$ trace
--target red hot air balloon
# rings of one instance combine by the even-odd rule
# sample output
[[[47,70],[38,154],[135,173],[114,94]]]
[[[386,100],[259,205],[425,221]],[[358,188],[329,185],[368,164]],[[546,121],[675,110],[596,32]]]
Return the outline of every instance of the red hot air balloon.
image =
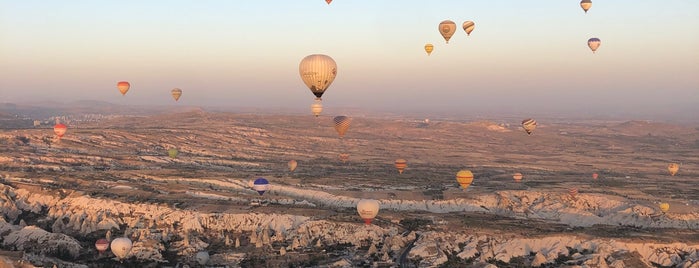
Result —
[[[593,173],[592,176],[593,180],[597,180],[598,178],[598,173]]]
[[[67,130],[67,128],[64,124],[58,123],[54,126],[54,132],[55,134],[59,139],[63,137],[65,134]]]
[[[102,254],[108,249],[109,245],[110,242],[106,239],[102,238],[98,240],[97,240],[95,244],[96,249],[98,250],[100,254]]]

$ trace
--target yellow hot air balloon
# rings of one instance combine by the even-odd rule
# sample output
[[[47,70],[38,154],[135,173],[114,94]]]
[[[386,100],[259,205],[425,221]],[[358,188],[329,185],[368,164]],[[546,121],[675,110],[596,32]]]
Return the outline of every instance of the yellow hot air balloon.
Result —
[[[432,51],[434,50],[434,46],[431,44],[429,43],[424,46],[424,49],[428,55],[428,56],[431,55]]]
[[[522,121],[522,126],[526,132],[526,133],[530,135],[536,127],[537,126],[537,122],[533,119],[529,118]]]
[[[522,173],[518,173],[520,172],[516,173],[513,176],[513,178],[515,182],[521,182],[521,181],[523,177]]]
[[[470,35],[470,33],[474,30],[475,26],[475,23],[472,21],[465,21],[462,25],[462,27],[467,34],[469,37]]]
[[[395,161],[395,166],[396,168],[399,172],[399,174],[402,174],[404,170],[407,166],[407,161],[404,159],[398,159],[396,160]]]
[[[323,106],[321,101],[319,100],[315,100],[315,101],[311,106],[311,110],[314,116],[318,117],[321,113],[323,109]]]
[[[460,184],[461,188],[466,189],[470,186],[474,178],[473,173],[469,170],[461,170],[457,173],[456,178],[457,182]]]
[[[177,157],[179,153],[177,149],[176,148],[172,148],[168,150],[168,156],[173,159],[177,158]]]
[[[590,38],[588,41],[588,47],[593,51],[591,52],[595,53],[597,49],[598,49],[601,44],[601,40],[598,38]]]
[[[296,169],[296,168],[298,164],[296,160],[290,160],[288,163],[288,167],[291,173],[292,172]]]
[[[671,175],[673,176],[678,172],[679,168],[679,164],[675,163],[670,163],[667,168]]]
[[[117,83],[117,87],[121,94],[124,95],[127,93],[130,88],[130,83],[125,81],[121,81]]]
[[[313,54],[302,59],[299,66],[299,72],[303,81],[316,97],[319,101],[324,93],[334,80],[337,73],[337,66],[334,60],[330,56],[319,54]]]
[[[660,203],[659,206],[660,210],[664,213],[668,212],[670,208],[670,207],[669,203]]]
[[[176,100],[174,101],[178,101],[180,97],[182,94],[182,90],[178,88],[175,88],[171,90],[171,93],[172,97]]]
[[[377,215],[379,211],[380,207],[380,203],[376,200],[370,199],[361,199],[357,205],[357,210],[360,217],[364,220],[366,225],[370,225],[372,221]]]
[[[335,124],[335,129],[341,138],[343,138],[351,123],[352,119],[346,116],[335,116],[333,120]]]
[[[445,40],[447,44],[452,36],[453,36],[456,30],[456,25],[453,21],[449,20],[443,20],[439,25],[439,31]]]
[[[580,3],[581,8],[587,13],[587,11],[591,8],[592,4],[591,0],[582,0]]]

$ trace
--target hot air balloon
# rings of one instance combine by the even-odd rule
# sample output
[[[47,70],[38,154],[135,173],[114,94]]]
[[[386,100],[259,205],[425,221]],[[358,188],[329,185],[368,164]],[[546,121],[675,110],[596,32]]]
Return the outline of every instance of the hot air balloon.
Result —
[[[54,132],[55,134],[59,139],[63,137],[65,134],[67,130],[67,126],[63,124],[59,123],[58,123],[54,125]]]
[[[599,47],[601,43],[601,40],[598,38],[590,38],[587,43],[588,43],[589,48],[591,49],[594,54]]]
[[[117,87],[121,94],[124,95],[127,93],[130,88],[130,83],[125,81],[121,81],[117,83]]]
[[[404,159],[396,159],[395,162],[395,166],[396,168],[399,172],[399,174],[402,174],[404,170],[407,166],[407,161]]]
[[[442,35],[448,45],[449,40],[452,37],[456,30],[456,25],[453,21],[449,20],[443,20],[439,25],[439,31],[441,35]]]
[[[253,189],[259,193],[261,195],[263,195],[270,187],[270,185],[267,179],[263,178],[257,178],[253,183]]]
[[[593,173],[592,176],[593,180],[597,180],[598,178],[598,174],[597,173]]]
[[[470,36],[470,33],[474,30],[475,26],[475,23],[472,21],[465,21],[462,26],[463,30],[467,33],[467,36]]]
[[[457,173],[456,178],[457,182],[459,183],[462,189],[466,190],[471,184],[474,178],[474,176],[470,170],[461,170]]]
[[[330,56],[319,54],[313,54],[302,59],[299,66],[299,72],[303,81],[316,97],[320,101],[321,97],[334,80],[337,73],[337,66],[334,60]]]
[[[522,126],[526,132],[526,133],[530,135],[536,127],[537,125],[536,121],[533,119],[529,118],[522,121]]]
[[[130,239],[125,237],[120,237],[122,238],[117,238],[112,241],[110,246],[112,251],[116,257],[120,259],[124,259],[129,254],[131,250],[133,245],[131,240]]]
[[[204,265],[209,261],[209,253],[205,251],[201,251],[196,254],[195,258],[197,262],[198,263],[203,266]]]
[[[101,238],[96,241],[95,246],[99,253],[101,254],[105,252],[108,248],[109,246],[109,242],[107,239]]]
[[[311,110],[314,116],[315,115],[317,117],[319,116],[323,109],[323,106],[321,101],[319,100],[315,100],[315,101],[311,106]]]
[[[339,154],[338,158],[344,163],[348,161],[349,159],[349,154],[344,153],[340,153],[342,154]]]
[[[288,163],[288,167],[290,171],[291,172],[292,172],[296,169],[297,165],[297,161],[295,160],[290,160]]]
[[[428,56],[431,55],[432,52],[434,48],[435,47],[431,44],[429,43],[424,46],[424,50],[427,52]]]
[[[328,5],[333,1],[331,0],[325,0]]]
[[[176,148],[172,148],[168,150],[168,154],[170,158],[175,159],[178,155],[179,153],[177,149]]]
[[[582,0],[580,3],[581,8],[587,13],[587,11],[591,8],[592,4],[591,0]]]
[[[576,188],[570,188],[568,191],[569,195],[573,198],[575,198],[576,197],[578,193],[578,189]]]
[[[351,123],[352,119],[346,116],[335,116],[333,120],[335,124],[334,127],[341,139],[342,138],[343,138]]]
[[[182,90],[178,88],[175,88],[171,90],[171,93],[172,97],[176,100],[174,101],[178,101],[180,97],[182,94]]]
[[[678,172],[679,168],[679,164],[675,163],[670,163],[667,168],[671,175],[673,176]]]
[[[364,221],[366,225],[370,225],[373,219],[377,216],[380,206],[379,202],[377,200],[369,199],[361,199],[357,205],[357,210],[360,216]]]
[[[521,182],[521,181],[523,177],[522,173],[518,173],[520,172],[516,173],[513,176],[513,178],[515,182]]]
[[[670,207],[669,203],[660,203],[659,206],[660,210],[664,213],[668,212]]]

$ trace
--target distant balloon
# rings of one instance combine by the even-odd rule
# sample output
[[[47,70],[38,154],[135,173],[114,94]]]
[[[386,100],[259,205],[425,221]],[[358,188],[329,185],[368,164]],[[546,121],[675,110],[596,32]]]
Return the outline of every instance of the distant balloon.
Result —
[[[209,260],[210,257],[208,252],[204,251],[201,251],[196,254],[195,258],[198,264],[199,263],[201,265],[205,265]]]
[[[430,122],[430,121],[427,117],[425,120],[424,118],[424,123],[427,124],[431,123]]]
[[[168,155],[170,158],[175,159],[178,155],[179,153],[177,149],[176,148],[172,148],[168,150]]]
[[[333,1],[331,0],[325,0],[328,5]]]
[[[424,49],[428,55],[428,56],[431,55],[432,51],[434,50],[434,46],[431,44],[429,43],[424,46]]]
[[[292,172],[296,169],[297,165],[298,164],[296,160],[290,160],[288,163],[288,167],[290,171],[291,172]]]
[[[475,23],[472,21],[465,21],[462,26],[462,27],[467,34],[469,37],[470,35],[470,33],[474,30],[475,26]]]
[[[669,203],[660,203],[659,206],[660,210],[664,213],[668,212],[670,208],[670,207]]]
[[[578,193],[578,189],[576,188],[570,188],[568,191],[569,195],[573,198],[575,198],[576,197]]]
[[[67,126],[63,124],[59,123],[58,122],[55,126],[54,124],[54,132],[56,136],[60,139],[61,138],[64,136],[67,130]]]
[[[117,83],[117,87],[121,94],[124,95],[129,91],[130,87],[130,83],[125,81],[121,81]]]
[[[369,199],[361,199],[357,205],[357,210],[360,216],[365,222],[366,225],[370,225],[372,221],[377,215],[381,206],[377,200]]]
[[[533,119],[529,118],[522,121],[522,126],[526,132],[526,133],[530,135],[536,127],[537,126],[537,122]]]
[[[319,100],[315,100],[315,101],[311,106],[311,110],[314,116],[318,117],[321,113],[323,109],[323,106],[321,101]]]
[[[348,161],[350,156],[348,156],[350,155],[346,153],[342,153],[340,154],[339,154],[338,158],[344,163]]]
[[[267,179],[263,178],[259,178],[255,180],[253,184],[253,189],[259,193],[261,195],[263,195],[270,187],[270,185]]]
[[[601,43],[601,40],[598,38],[590,38],[588,41],[588,45],[590,49],[591,49],[594,54],[599,47]]]
[[[399,172],[399,174],[402,174],[404,170],[407,166],[407,161],[404,159],[396,159],[395,162],[395,166],[396,168]]]
[[[110,246],[112,251],[116,257],[120,259],[124,259],[129,254],[131,250],[133,245],[131,240],[130,239],[125,237],[120,237],[122,238],[117,238],[112,241]]]
[[[95,246],[99,253],[101,254],[105,252],[108,248],[109,246],[109,242],[107,239],[101,238],[96,241]]]
[[[474,176],[470,170],[461,170],[457,173],[456,178],[457,182],[459,183],[462,189],[466,190],[471,184],[473,182]]]
[[[439,25],[439,30],[441,35],[442,35],[448,45],[449,40],[452,37],[456,30],[456,25],[453,21],[449,20],[443,20]]]
[[[593,180],[597,180],[599,175],[597,174],[599,173],[593,173],[592,176]]]
[[[675,163],[670,163],[667,168],[671,175],[673,176],[678,172],[679,168],[679,164]]]
[[[299,72],[303,81],[316,97],[317,99],[321,99],[321,97],[334,80],[337,73],[337,66],[334,60],[330,56],[319,54],[313,54],[302,59],[299,66]]]
[[[182,90],[178,88],[175,88],[171,90],[171,93],[172,97],[176,100],[174,101],[178,101],[180,97],[182,94]]]
[[[587,13],[587,11],[591,8],[592,4],[591,0],[582,0],[580,3],[581,8]]]
[[[518,173],[520,172],[516,173],[513,176],[513,178],[515,182],[521,182],[521,181],[523,177],[522,173]]]
[[[343,138],[345,134],[349,127],[352,120],[350,117],[344,116],[335,116],[333,120],[335,124],[335,126],[334,127],[341,139],[342,138]]]

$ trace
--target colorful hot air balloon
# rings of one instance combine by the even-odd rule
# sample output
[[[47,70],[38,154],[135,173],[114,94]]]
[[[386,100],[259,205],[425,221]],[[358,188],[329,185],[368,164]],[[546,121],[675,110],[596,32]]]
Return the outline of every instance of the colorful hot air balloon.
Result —
[[[107,239],[101,238],[96,241],[95,246],[99,253],[101,254],[105,252],[108,248],[109,246],[109,242]]]
[[[334,127],[341,139],[342,138],[343,138],[351,123],[352,119],[346,116],[337,116],[333,118],[334,123],[335,123]]]
[[[578,193],[578,189],[576,188],[570,188],[568,191],[569,195],[573,198],[575,198],[576,197]]]
[[[581,8],[587,13],[587,11],[591,8],[592,4],[591,0],[582,0],[580,3]]]
[[[253,189],[256,191],[261,195],[263,195],[270,187],[270,185],[267,179],[263,178],[257,178],[253,183]]]
[[[457,182],[459,183],[462,189],[466,190],[471,184],[474,178],[474,176],[470,170],[461,170],[457,173],[456,178]]]
[[[660,203],[659,206],[660,210],[664,213],[668,212],[670,207],[669,203]]]
[[[395,162],[395,166],[396,168],[399,172],[399,174],[402,174],[404,170],[407,166],[407,161],[404,159],[396,159]]]
[[[298,164],[296,160],[290,160],[288,163],[288,167],[290,171],[291,172],[292,172],[296,169],[297,165]]]
[[[533,119],[529,118],[522,121],[522,126],[526,132],[526,133],[530,135],[536,127],[537,126],[537,122]]]
[[[474,30],[475,26],[475,23],[472,21],[465,21],[462,26],[463,30],[467,33],[467,36],[470,36],[470,33]]]
[[[597,174],[599,173],[593,173],[592,176],[593,180],[597,180],[599,175]]]
[[[441,35],[442,35],[448,45],[449,40],[452,37],[456,30],[456,25],[453,21],[449,20],[443,20],[439,25],[439,31]]]
[[[323,106],[321,101],[319,100],[315,100],[315,101],[311,106],[311,110],[314,116],[318,117],[321,113],[323,109]]]
[[[679,164],[675,163],[670,163],[667,168],[671,175],[673,176],[678,172],[679,168]]]
[[[54,129],[53,129],[55,134],[59,139],[63,137],[65,134],[67,130],[67,126],[63,124],[59,123],[58,123],[54,125]]]
[[[328,5],[333,1],[331,0],[325,0]]]
[[[208,262],[210,257],[208,252],[204,251],[201,251],[196,254],[195,258],[197,262],[198,263],[203,266],[204,265]]]
[[[346,163],[349,159],[349,154],[345,153],[340,153],[342,154],[339,154],[338,158],[344,163]]]
[[[588,46],[592,51],[594,54],[599,47],[601,43],[601,40],[598,38],[590,38],[587,43],[588,43]]]
[[[520,172],[516,173],[513,176],[513,178],[515,182],[521,182],[521,181],[523,177],[522,173],[518,173]]]
[[[117,83],[117,87],[121,94],[124,95],[127,93],[130,88],[130,83],[125,81],[121,81]]]
[[[370,225],[372,221],[377,215],[380,208],[380,204],[377,200],[369,199],[361,199],[357,205],[357,210],[360,216],[364,221],[366,225]]]
[[[130,239],[125,237],[120,237],[122,238],[117,238],[112,241],[110,246],[112,251],[116,257],[120,259],[124,259],[129,254],[131,250],[133,245],[131,240]]]
[[[182,90],[178,88],[175,88],[171,90],[171,93],[172,97],[176,100],[174,101],[178,101],[180,97],[182,94]]]
[[[334,80],[337,73],[337,66],[334,60],[330,56],[319,54],[313,54],[302,59],[299,66],[299,72],[302,79],[306,85],[319,100],[324,93]]]
[[[176,148],[172,148],[168,150],[168,155],[170,158],[175,159],[178,155],[179,153],[177,149]]]
[[[424,46],[424,49],[428,55],[428,56],[431,55],[432,51],[434,50],[434,46],[431,44],[429,43]]]

